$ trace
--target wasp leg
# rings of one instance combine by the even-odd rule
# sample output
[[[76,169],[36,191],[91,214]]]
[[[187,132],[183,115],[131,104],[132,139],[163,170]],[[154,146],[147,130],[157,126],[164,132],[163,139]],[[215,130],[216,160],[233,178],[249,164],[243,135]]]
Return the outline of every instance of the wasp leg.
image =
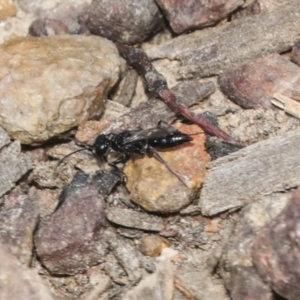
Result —
[[[114,161],[110,163],[108,163],[110,166],[122,174],[122,181],[126,183],[127,181],[127,177],[125,173],[121,170],[118,168],[117,164],[121,163],[125,163],[126,162],[130,159],[132,155],[128,153],[123,153],[121,156]]]
[[[154,148],[149,146],[148,149],[149,152],[161,163],[166,166],[166,167],[169,171],[171,173],[177,177],[184,185],[188,187],[185,181],[181,176],[171,169],[167,163],[159,153]]]
[[[175,128],[175,127],[162,120],[160,120],[157,125],[158,128],[166,129],[171,132],[179,131]]]

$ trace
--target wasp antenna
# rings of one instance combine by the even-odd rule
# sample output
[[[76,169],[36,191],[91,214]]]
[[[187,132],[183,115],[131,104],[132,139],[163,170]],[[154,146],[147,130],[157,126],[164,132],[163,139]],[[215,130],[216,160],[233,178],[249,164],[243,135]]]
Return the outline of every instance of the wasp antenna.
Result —
[[[53,172],[53,176],[55,175],[58,168],[63,161],[70,156],[78,152],[80,152],[85,150],[89,150],[89,148],[82,148],[78,149],[68,154],[58,161],[57,165],[56,165],[54,170]]]

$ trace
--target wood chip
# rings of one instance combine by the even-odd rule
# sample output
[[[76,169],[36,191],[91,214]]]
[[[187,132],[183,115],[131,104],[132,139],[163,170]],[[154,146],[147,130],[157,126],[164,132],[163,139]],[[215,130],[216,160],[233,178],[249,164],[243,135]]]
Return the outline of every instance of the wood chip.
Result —
[[[206,174],[200,196],[199,205],[203,214],[209,216],[217,214],[230,209],[236,209],[259,198],[263,195],[296,187],[300,182],[300,153],[299,149],[300,141],[300,130],[298,129],[277,137],[273,138],[254,144],[222,158],[216,160],[207,166],[210,168]]]

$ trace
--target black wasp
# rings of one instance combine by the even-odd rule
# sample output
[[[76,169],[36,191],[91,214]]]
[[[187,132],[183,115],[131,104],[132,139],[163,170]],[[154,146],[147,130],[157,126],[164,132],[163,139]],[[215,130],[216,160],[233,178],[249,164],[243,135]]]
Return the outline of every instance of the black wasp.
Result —
[[[98,135],[93,145],[89,149],[98,157],[107,161],[105,154],[110,149],[121,154],[117,159],[108,164],[116,168],[117,168],[117,164],[126,162],[134,155],[139,154],[137,155],[152,154],[156,159],[167,167],[169,171],[183,181],[181,177],[171,169],[163,158],[156,150],[156,148],[164,149],[174,147],[193,140],[191,136],[182,132],[165,122],[159,121],[157,126],[153,128],[142,130],[144,129],[134,130],[125,130],[119,133],[115,134],[112,133],[107,135],[103,134]],[[82,148],[71,153],[64,157],[59,163],[60,164],[64,159],[73,154],[80,151],[86,150],[86,148]]]

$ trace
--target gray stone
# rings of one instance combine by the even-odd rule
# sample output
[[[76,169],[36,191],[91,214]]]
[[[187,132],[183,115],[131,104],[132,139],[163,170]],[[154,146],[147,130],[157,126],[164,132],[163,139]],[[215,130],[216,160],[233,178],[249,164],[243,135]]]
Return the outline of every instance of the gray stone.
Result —
[[[31,160],[29,156],[21,153],[21,146],[19,141],[15,141],[3,149],[0,153],[0,196],[4,195],[7,192],[14,187],[15,183],[25,174],[32,168]]]

